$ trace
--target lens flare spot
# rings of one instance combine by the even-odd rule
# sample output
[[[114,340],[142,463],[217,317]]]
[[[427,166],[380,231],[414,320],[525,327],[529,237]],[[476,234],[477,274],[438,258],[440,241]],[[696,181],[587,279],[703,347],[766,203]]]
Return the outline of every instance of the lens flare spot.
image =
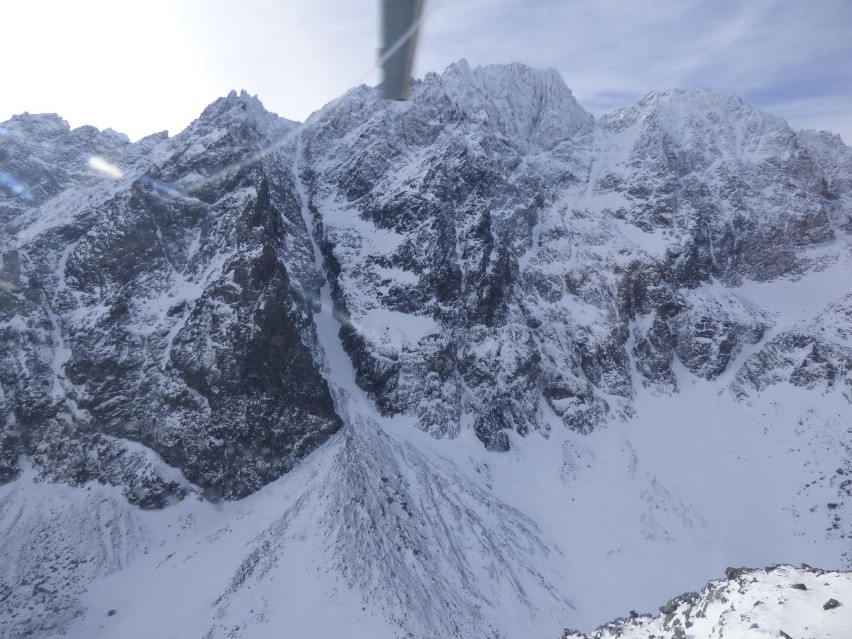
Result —
[[[88,165],[90,168],[98,172],[115,179],[120,179],[125,174],[119,167],[98,156],[93,156],[89,158]]]
[[[0,171],[0,187],[4,187],[9,190],[12,194],[20,197],[26,200],[31,200],[32,197],[27,187],[13,176],[7,173]]]
[[[186,196],[182,191],[147,176],[143,176],[140,181],[147,186],[153,189],[162,196],[171,199],[185,198]]]

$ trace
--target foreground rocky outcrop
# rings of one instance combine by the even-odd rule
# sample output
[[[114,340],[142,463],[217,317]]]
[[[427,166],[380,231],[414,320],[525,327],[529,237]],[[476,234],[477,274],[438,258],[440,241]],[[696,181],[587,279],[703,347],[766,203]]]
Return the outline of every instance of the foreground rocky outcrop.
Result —
[[[560,639],[650,638],[675,639],[693,636],[709,639],[751,636],[782,637],[818,637],[826,639],[846,637],[852,624],[852,610],[849,606],[852,595],[852,573],[820,570],[803,564],[801,568],[785,565],[764,569],[728,568],[725,579],[711,581],[699,592],[687,593],[671,600],[661,607],[659,616],[631,612],[630,616],[605,624],[588,634],[567,629]]]

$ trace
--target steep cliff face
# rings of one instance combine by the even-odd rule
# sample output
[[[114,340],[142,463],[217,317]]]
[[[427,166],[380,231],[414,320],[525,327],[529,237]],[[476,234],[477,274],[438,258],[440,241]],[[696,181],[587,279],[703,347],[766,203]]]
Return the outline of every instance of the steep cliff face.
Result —
[[[400,106],[383,103],[371,90],[357,90],[307,123],[303,137],[312,209],[322,224],[324,248],[330,264],[336,302],[348,319],[341,335],[355,364],[359,380],[385,413],[413,412],[423,428],[439,436],[454,436],[468,422],[490,450],[507,450],[506,428],[523,433],[540,426],[540,393],[577,397],[586,410],[599,411],[586,378],[575,378],[577,352],[557,348],[556,356],[575,363],[567,371],[570,380],[557,373],[557,361],[543,361],[535,333],[541,322],[520,305],[518,264],[528,252],[544,206],[567,184],[583,179],[582,168],[574,158],[577,137],[592,132],[593,122],[554,74],[537,74],[521,67],[473,70],[461,62],[441,76],[430,75],[415,87],[410,102]],[[556,335],[540,337],[552,342]]]
[[[320,222],[337,304],[347,319],[341,335],[355,363],[359,381],[385,414],[413,413],[421,427],[438,436],[454,436],[468,423],[491,451],[508,449],[508,430],[522,434],[544,429],[552,410],[568,428],[588,432],[612,417],[632,415],[634,369],[645,387],[668,393],[678,388],[672,366],[676,360],[700,378],[715,379],[725,372],[745,346],[759,342],[773,323],[759,308],[738,296],[735,287],[745,280],[764,282],[827,266],[835,258],[838,233],[848,238],[848,185],[826,157],[848,162],[848,149],[831,140],[793,132],[784,121],[755,110],[733,96],[707,91],[651,93],[634,105],[594,121],[551,73],[534,73],[520,67],[471,69],[463,62],[416,85],[408,104],[385,104],[368,89],[355,90],[311,119],[305,126],[303,151],[312,209]]]
[[[81,483],[94,478],[124,487],[131,502],[159,507],[196,486],[211,497],[240,498],[279,476],[341,426],[314,353],[316,339],[311,318],[316,309],[320,279],[288,173],[280,171],[277,156],[216,175],[290,133],[297,126],[265,111],[256,99],[234,94],[211,105],[191,127],[173,139],[155,135],[133,145],[113,134],[74,130],[56,118],[22,116],[4,125],[4,156],[15,159],[4,170],[29,184],[42,185],[44,171],[53,178],[43,190],[33,185],[7,208],[3,246],[3,339],[4,477],[13,477],[20,453],[31,457],[49,478]],[[169,465],[180,470],[187,481],[167,479]]]

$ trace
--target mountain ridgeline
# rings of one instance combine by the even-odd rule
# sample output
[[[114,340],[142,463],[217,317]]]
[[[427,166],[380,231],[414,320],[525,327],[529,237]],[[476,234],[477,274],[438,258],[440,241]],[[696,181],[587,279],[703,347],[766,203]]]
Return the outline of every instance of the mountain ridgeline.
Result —
[[[776,319],[738,291],[828,268],[848,252],[852,226],[852,151],[836,135],[790,129],[783,120],[752,108],[734,96],[708,90],[653,92],[630,106],[596,119],[580,106],[557,73],[513,65],[472,69],[463,61],[415,83],[409,102],[389,104],[368,87],[356,88],[299,124],[269,114],[255,97],[234,93],[211,104],[189,128],[172,138],[160,133],[131,144],[122,134],[85,127],[72,130],[58,116],[22,114],[1,125],[0,139],[0,482],[12,481],[29,465],[44,479],[79,485],[94,480],[120,487],[131,503],[154,509],[194,492],[213,500],[242,498],[283,475],[344,426],[315,324],[323,284],[328,282],[343,345],[358,382],[382,415],[403,415],[437,438],[453,438],[470,428],[488,451],[507,451],[514,437],[547,432],[556,423],[581,434],[633,416],[638,394],[678,394],[680,385],[731,376],[729,389],[741,402],[779,382],[852,396],[852,297],[842,290],[829,308],[813,309],[813,322],[779,332]]]

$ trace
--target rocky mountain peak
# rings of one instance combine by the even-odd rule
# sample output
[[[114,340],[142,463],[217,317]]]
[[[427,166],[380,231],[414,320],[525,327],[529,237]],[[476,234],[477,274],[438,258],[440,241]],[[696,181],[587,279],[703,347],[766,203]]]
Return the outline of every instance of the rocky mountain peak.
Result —
[[[552,69],[538,70],[519,63],[484,66],[473,68],[463,59],[448,67],[442,75],[429,74],[412,97],[414,101],[426,99],[435,92],[449,97],[455,104],[481,123],[489,125],[506,137],[525,147],[545,149],[551,148],[592,124],[594,117],[580,106],[558,72]]]
[[[0,140],[7,144],[16,141],[23,143],[36,140],[46,143],[38,145],[45,149],[41,152],[50,151],[51,146],[59,147],[69,145],[90,143],[103,146],[120,146],[129,144],[129,139],[125,134],[117,132],[109,128],[100,130],[93,126],[85,125],[72,129],[68,122],[56,114],[36,114],[24,113],[13,117],[0,128]],[[52,146],[48,141],[56,141]]]
[[[752,107],[738,97],[723,91],[699,89],[695,90],[674,90],[650,92],[634,104],[602,117],[601,122],[604,127],[614,130],[634,129],[640,139],[662,141],[684,147],[704,155],[708,164],[717,161],[735,161],[758,162],[779,152],[792,153],[795,135],[783,119]]]
[[[228,140],[233,144],[238,136],[240,145],[247,142],[259,145],[267,144],[283,134],[298,123],[283,118],[267,110],[257,96],[249,95],[244,89],[239,92],[232,91],[226,96],[218,99],[209,105],[193,123],[176,137],[198,147],[199,140],[210,143],[220,139]],[[223,146],[222,153],[227,152]]]
[[[70,131],[70,127],[67,121],[66,121],[57,114],[31,114],[25,111],[25,113],[13,116],[11,119],[3,124],[3,135],[57,135]]]
[[[270,115],[260,100],[256,95],[251,95],[244,90],[237,91],[233,89],[227,96],[219,98],[205,108],[199,118],[201,120],[214,120],[227,117],[239,119],[243,119],[248,116],[263,117]]]

